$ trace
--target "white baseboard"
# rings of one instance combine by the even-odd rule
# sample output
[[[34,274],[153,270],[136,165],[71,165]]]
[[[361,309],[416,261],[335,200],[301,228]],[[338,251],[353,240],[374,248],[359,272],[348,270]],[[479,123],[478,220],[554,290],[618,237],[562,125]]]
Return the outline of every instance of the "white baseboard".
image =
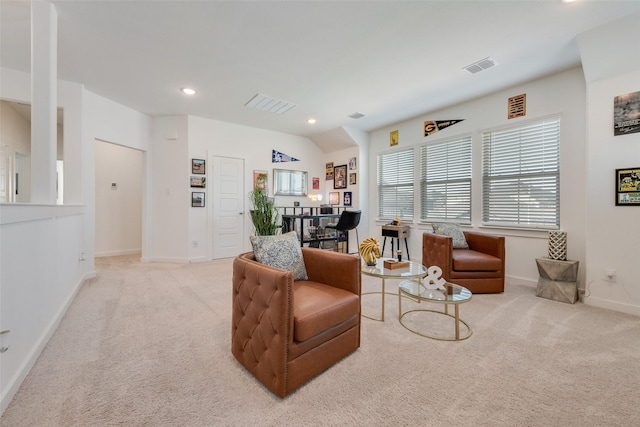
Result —
[[[591,296],[584,298],[583,303],[587,305],[608,309],[624,313],[633,315],[640,316],[640,306],[635,305],[631,305],[603,299]]]
[[[94,255],[96,258],[101,257],[117,256],[126,255],[130,255],[139,254],[141,253],[141,249],[133,249],[129,250],[122,250],[114,251],[102,252],[98,252]]]
[[[537,279],[535,280],[524,278],[512,276],[505,276],[505,281],[506,285],[522,285],[536,288],[537,286]]]
[[[9,382],[3,391],[0,400],[0,416],[6,410],[17,391],[32,368],[52,336],[55,332],[62,319],[84,283],[88,280],[96,277],[96,272],[94,271],[85,274],[81,280],[76,285],[66,301],[43,332],[40,338],[36,343],[14,376]]]

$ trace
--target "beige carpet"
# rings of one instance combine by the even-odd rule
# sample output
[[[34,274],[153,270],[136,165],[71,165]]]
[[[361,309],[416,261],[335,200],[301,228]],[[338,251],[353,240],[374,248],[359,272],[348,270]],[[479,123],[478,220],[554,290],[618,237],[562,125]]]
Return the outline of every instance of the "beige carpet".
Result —
[[[61,324],[0,421],[1,426],[280,426],[284,425],[307,426],[640,426],[640,318],[579,304],[571,305],[535,297],[532,287],[509,286],[503,295],[477,295],[460,309],[462,317],[472,326],[474,333],[466,342],[442,342],[413,335],[397,322],[397,298],[387,297],[386,323],[363,319],[361,349],[281,401],[252,378],[233,358],[230,351],[231,260],[186,265],[137,263],[132,257],[112,257],[97,260],[98,278],[84,285]],[[373,316],[380,314],[380,295],[364,295],[363,312]],[[379,279],[365,278],[366,291],[379,288]],[[387,282],[393,291],[395,282]]]

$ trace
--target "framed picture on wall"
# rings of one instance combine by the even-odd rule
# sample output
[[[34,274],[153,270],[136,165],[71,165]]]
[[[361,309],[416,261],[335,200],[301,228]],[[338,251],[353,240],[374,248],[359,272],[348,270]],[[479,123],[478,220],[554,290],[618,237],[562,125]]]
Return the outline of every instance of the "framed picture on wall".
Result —
[[[334,166],[334,189],[340,189],[347,188],[347,165],[343,165],[339,166]]]
[[[347,207],[353,206],[352,205],[352,192],[344,192],[343,199],[343,205]]]
[[[349,178],[349,184],[351,185],[355,185],[357,184],[356,173],[350,173]]]
[[[205,193],[203,192],[192,192],[192,207],[205,207]]]
[[[268,195],[268,171],[260,170],[253,170],[253,189],[263,188]]]
[[[204,174],[206,173],[205,168],[205,160],[203,159],[192,159],[192,174]]]
[[[357,167],[357,162],[356,157],[352,157],[349,161],[349,169],[351,170],[355,170]]]
[[[640,206],[640,167],[635,168],[621,169],[616,169],[616,206]]]
[[[340,201],[340,193],[338,192],[333,192],[329,193],[329,204],[332,205],[339,205]]]
[[[312,188],[315,190],[319,190],[320,188],[320,178],[318,177],[313,177],[312,180]]]
[[[201,188],[205,188],[206,186],[206,177],[202,176],[191,176],[190,179],[190,186],[192,187]]]
[[[333,162],[329,162],[327,163],[326,164],[326,180],[333,180],[334,176],[334,169]]]

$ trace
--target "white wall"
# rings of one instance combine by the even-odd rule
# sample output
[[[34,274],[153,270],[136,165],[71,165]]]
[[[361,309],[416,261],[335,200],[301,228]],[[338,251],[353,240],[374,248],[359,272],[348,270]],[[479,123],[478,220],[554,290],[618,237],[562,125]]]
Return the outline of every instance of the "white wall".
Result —
[[[93,264],[79,260],[81,254],[86,251],[84,227],[85,219],[83,206],[69,206],[14,204],[2,204],[0,208],[0,329],[12,331],[0,337],[0,345],[10,348],[2,354],[0,370],[0,412],[5,409],[61,319],[68,305],[85,279],[93,275]],[[2,69],[0,73],[0,98],[29,103],[31,94],[29,74]],[[58,105],[70,112],[79,111],[82,97],[82,86],[60,80],[58,84]],[[82,117],[67,114],[65,124],[65,149],[78,150],[82,143]],[[81,185],[81,180],[65,183],[65,188],[73,195]],[[69,164],[66,168],[73,178],[75,171],[82,170],[82,164]],[[37,142],[32,148],[37,149]]]
[[[143,159],[141,151],[128,148],[117,145],[96,140],[95,153],[95,170],[96,182],[95,195],[96,199],[95,230],[95,253],[96,257],[140,253],[142,244],[142,195]]]
[[[20,204],[4,204],[0,206],[0,329],[10,329],[11,333],[0,335],[0,345],[9,347],[8,351],[2,354],[0,370],[0,413],[5,409],[55,329],[84,280],[95,275],[93,257],[94,252],[95,212],[94,145],[97,138],[145,149],[149,146],[149,121],[145,115],[86,91],[82,86],[74,83],[58,81],[58,104],[64,112],[65,206]],[[31,94],[29,74],[0,68],[0,98],[29,103]]]
[[[307,171],[309,180],[309,192],[315,192],[311,186],[311,177],[320,177],[320,192],[326,194],[330,182],[324,180],[325,175],[324,164],[325,155],[312,141],[304,137],[190,116],[189,121],[189,150],[188,157],[184,158],[186,164],[190,165],[190,158],[209,159],[214,155],[245,159],[245,177],[244,190],[247,195],[252,189],[253,170],[266,170],[269,174],[269,192],[273,194],[273,169],[286,169]],[[208,235],[207,218],[202,209],[189,209],[190,235],[182,237],[185,243],[197,238],[202,243],[196,248],[191,248],[190,258],[195,259],[203,257],[211,258],[211,236]],[[301,206],[319,206],[320,202],[312,202],[306,197],[278,196],[274,199],[277,206],[293,206],[294,201],[299,201]],[[295,162],[271,163],[272,153],[274,149],[300,160]],[[248,237],[253,233],[249,215],[245,215],[245,251],[251,249]],[[190,194],[189,181],[190,169],[186,169],[181,178],[182,190],[186,195]],[[206,198],[211,201],[211,185],[207,185]],[[210,168],[207,166],[207,179],[210,183]],[[208,212],[213,204],[207,203]]]
[[[561,192],[560,229],[568,232],[568,258],[580,261],[579,286],[584,287],[586,189],[584,184],[586,179],[585,134],[585,86],[582,69],[576,68],[549,77],[525,84],[449,108],[433,112],[372,132],[370,141],[369,184],[372,195],[376,190],[376,157],[378,153],[390,151],[389,132],[399,129],[399,145],[391,149],[415,148],[424,143],[466,135],[472,135],[473,170],[472,175],[472,228],[485,232],[506,235],[506,271],[508,283],[520,283],[533,286],[537,283],[538,275],[535,258],[547,255],[547,231],[519,231],[481,227],[481,131],[508,125],[513,125],[553,114],[561,114]],[[412,259],[421,260],[422,233],[431,226],[420,223],[417,197],[410,239],[410,254]],[[523,93],[527,94],[526,117],[507,120],[507,98]],[[423,137],[423,121],[428,120],[444,120],[448,119],[464,119],[464,121],[428,137]],[[381,232],[380,225],[387,221],[377,221],[373,214],[370,218],[370,229],[379,239]],[[369,212],[377,212],[377,199],[371,198],[369,205]],[[416,186],[419,186],[419,168],[416,160]]]
[[[151,204],[150,249],[145,255],[146,260],[173,262],[187,262],[189,258],[188,232],[189,226],[189,210],[191,205],[189,189],[189,175],[191,166],[188,152],[188,129],[186,116],[155,117],[152,121],[151,184]]]
[[[587,277],[589,292],[585,303],[634,314],[640,315],[640,278],[637,273],[637,255],[640,238],[640,207],[615,206],[615,170],[621,168],[640,168],[640,133],[614,136],[613,105],[616,96],[640,91],[640,27],[638,23],[640,13],[579,35],[579,42],[587,79],[587,129],[588,175],[587,186],[589,190],[587,202]],[[604,269],[613,269],[617,273],[615,282],[606,281]]]

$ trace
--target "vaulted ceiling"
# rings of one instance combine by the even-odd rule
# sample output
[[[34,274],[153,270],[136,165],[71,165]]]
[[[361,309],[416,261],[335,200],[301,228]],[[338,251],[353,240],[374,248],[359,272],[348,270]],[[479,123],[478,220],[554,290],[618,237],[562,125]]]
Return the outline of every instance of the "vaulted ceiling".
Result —
[[[576,35],[640,11],[640,1],[478,1],[107,1],[53,0],[58,14],[58,78],[84,84],[88,90],[150,115],[186,114],[310,137],[327,152],[349,143],[344,128],[368,131],[581,64]],[[30,68],[30,1],[1,0],[0,66],[27,72]],[[295,105],[283,114],[251,108],[245,105],[258,93]],[[473,75],[462,68],[489,56],[497,65]],[[178,91],[181,87],[194,87],[197,95],[187,96]],[[357,120],[348,116],[356,112],[365,115]],[[306,120],[313,117],[318,121],[311,126]]]

